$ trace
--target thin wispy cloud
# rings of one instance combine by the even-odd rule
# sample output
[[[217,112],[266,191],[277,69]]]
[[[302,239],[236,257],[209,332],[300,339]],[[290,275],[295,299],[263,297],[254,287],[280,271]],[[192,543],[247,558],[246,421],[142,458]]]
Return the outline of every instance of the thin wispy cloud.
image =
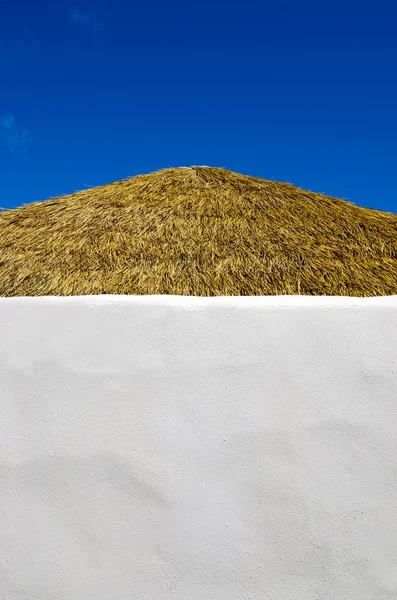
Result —
[[[70,17],[71,21],[77,25],[82,26],[86,26],[91,27],[95,29],[103,29],[104,27],[103,23],[99,21],[96,17],[96,15],[92,12],[83,11],[75,7],[73,7],[70,12]]]
[[[18,127],[15,118],[13,114],[2,115],[0,119],[0,145],[7,148],[13,153],[26,151],[30,140],[27,130]]]

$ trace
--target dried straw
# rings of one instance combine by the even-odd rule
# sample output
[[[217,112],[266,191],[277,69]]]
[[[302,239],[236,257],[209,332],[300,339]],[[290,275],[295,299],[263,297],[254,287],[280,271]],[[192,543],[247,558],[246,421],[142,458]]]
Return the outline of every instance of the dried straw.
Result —
[[[0,296],[58,296],[108,294],[170,294],[200,296],[271,295],[288,294],[368,297],[397,294],[397,215],[356,206],[346,201],[304,191],[291,185],[244,176],[221,169],[204,167],[164,170],[0,213]]]

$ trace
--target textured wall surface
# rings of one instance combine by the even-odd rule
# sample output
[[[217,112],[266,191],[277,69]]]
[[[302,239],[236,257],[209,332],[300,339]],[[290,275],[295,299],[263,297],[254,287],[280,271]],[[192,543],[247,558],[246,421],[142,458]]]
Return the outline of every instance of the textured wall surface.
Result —
[[[370,299],[296,297],[240,298],[127,297],[0,298],[0,600],[384,600],[397,598],[397,297]]]

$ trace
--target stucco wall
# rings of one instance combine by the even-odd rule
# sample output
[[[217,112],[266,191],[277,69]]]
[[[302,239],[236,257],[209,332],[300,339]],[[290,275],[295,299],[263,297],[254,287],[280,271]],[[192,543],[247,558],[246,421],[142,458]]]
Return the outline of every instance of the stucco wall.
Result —
[[[0,299],[0,600],[350,600],[397,599],[397,297],[373,299],[289,297],[252,298],[104,297]]]

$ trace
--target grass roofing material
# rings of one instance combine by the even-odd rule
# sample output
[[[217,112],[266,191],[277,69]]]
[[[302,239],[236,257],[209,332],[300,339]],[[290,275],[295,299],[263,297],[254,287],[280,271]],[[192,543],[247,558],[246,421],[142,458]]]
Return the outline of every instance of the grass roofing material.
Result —
[[[108,294],[169,294],[198,296],[315,295],[367,297],[397,294],[397,215],[356,206],[346,201],[304,191],[291,185],[244,176],[218,168],[191,167],[164,170],[0,213],[0,296],[58,296]]]

